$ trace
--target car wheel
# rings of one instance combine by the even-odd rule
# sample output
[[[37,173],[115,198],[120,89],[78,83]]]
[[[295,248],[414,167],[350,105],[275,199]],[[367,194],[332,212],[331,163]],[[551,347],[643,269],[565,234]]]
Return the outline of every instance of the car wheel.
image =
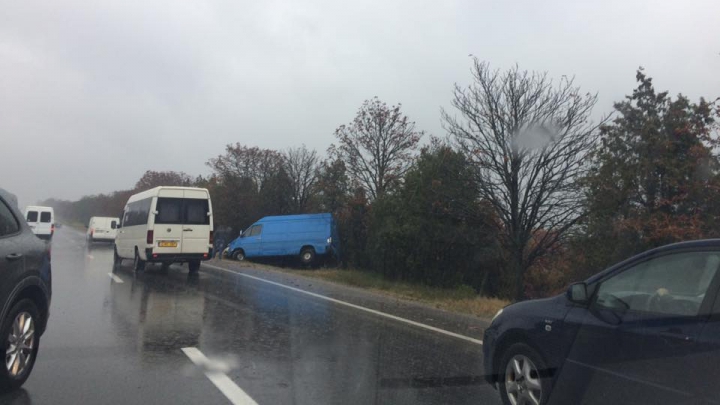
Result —
[[[313,248],[305,248],[301,251],[300,256],[300,260],[303,265],[310,265],[314,262],[315,258],[315,252]]]
[[[236,250],[232,253],[232,257],[234,260],[241,261],[245,260],[245,255],[243,251],[239,249],[237,250]]]
[[[547,373],[547,365],[537,351],[525,344],[519,343],[513,345],[506,350],[502,358],[499,371],[499,391],[504,405],[536,404],[543,405],[547,403],[551,387],[550,377]]]
[[[188,262],[189,272],[192,273],[196,273],[199,271],[200,265],[200,261],[195,260],[193,261]]]
[[[146,262],[140,258],[139,253],[136,248],[134,259],[133,268],[136,272],[140,272],[144,270],[145,268]]]
[[[28,299],[23,299],[14,305],[5,319],[0,330],[0,337],[2,341],[2,350],[6,353],[5,365],[0,372],[0,391],[8,391],[20,387],[28,378],[33,368],[38,351],[39,341],[39,333],[37,329],[40,324],[40,317],[38,309],[34,302]]]

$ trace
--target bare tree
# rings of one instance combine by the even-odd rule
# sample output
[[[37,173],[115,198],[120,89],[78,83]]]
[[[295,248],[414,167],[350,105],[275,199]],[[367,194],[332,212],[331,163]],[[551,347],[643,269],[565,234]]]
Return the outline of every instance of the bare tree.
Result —
[[[351,179],[364,188],[372,199],[379,197],[399,182],[412,163],[413,156],[423,132],[415,130],[415,123],[409,121],[407,117],[400,112],[401,105],[389,106],[376,97],[363,103],[352,123],[341,126],[334,132],[340,144],[329,147],[329,153],[333,158],[342,160]]]
[[[480,197],[492,206],[501,226],[502,241],[515,277],[515,297],[522,300],[524,293],[523,282],[524,274],[534,261],[554,247],[583,214],[583,194],[578,181],[588,168],[588,157],[597,136],[599,124],[593,124],[589,119],[598,96],[587,93],[582,95],[571,79],[564,77],[557,85],[543,73],[521,72],[517,66],[505,72],[491,71],[488,65],[475,58],[472,71],[474,82],[466,88],[456,84],[452,104],[461,115],[461,119],[442,110],[443,124],[456,144],[469,158],[475,169]]]
[[[206,164],[210,167],[221,180],[226,181],[230,179],[249,179],[253,181],[257,190],[261,189],[264,182],[271,176],[277,173],[282,166],[283,160],[282,155],[276,151],[267,149],[261,149],[257,147],[249,147],[238,143],[226,145],[226,151],[224,155],[220,155],[215,158],[210,159]]]
[[[317,181],[319,162],[317,154],[315,150],[308,150],[305,145],[295,148],[289,148],[284,155],[284,163],[286,171],[291,183],[292,210],[298,213],[302,212],[306,210],[311,196],[311,192]]]

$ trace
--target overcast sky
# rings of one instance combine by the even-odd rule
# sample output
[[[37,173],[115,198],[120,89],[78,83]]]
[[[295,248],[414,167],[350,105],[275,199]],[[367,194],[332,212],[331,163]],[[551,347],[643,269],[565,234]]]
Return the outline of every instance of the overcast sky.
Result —
[[[609,112],[613,102],[632,92],[636,67],[643,65],[658,89],[684,93],[692,98],[720,96],[720,1],[581,1],[449,1],[340,1],[336,0],[300,1],[204,1],[152,0],[132,1],[4,1],[0,15],[0,186],[18,195],[21,206],[49,196],[74,200],[84,195],[130,188],[145,170],[175,170],[207,175],[206,160],[223,152],[224,145],[234,142],[278,149],[304,144],[323,152],[334,140],[333,129],[351,120],[363,100],[376,96],[391,104],[402,103],[405,113],[426,132],[443,137],[439,110],[450,103],[453,83],[468,84],[471,53],[503,70],[516,63],[523,69],[548,71],[553,78],[572,74],[583,90],[600,93],[596,116]]]

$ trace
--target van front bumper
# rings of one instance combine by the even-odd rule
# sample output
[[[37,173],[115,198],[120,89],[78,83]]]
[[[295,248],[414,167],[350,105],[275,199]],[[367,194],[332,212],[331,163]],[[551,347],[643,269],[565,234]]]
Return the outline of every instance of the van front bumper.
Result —
[[[207,253],[153,253],[153,248],[148,248],[145,250],[146,256],[146,261],[151,262],[170,262],[177,263],[181,262],[200,261],[211,260],[211,249],[209,249]]]

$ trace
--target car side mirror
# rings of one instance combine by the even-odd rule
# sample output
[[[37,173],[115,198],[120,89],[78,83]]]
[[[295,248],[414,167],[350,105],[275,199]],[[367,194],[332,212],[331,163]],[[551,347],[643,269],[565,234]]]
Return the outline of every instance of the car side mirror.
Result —
[[[115,229],[120,229],[122,226],[120,223],[117,223]]]
[[[589,304],[590,298],[589,300],[588,287],[585,282],[580,282],[571,285],[568,289],[566,294],[569,301],[578,304],[585,305]]]

